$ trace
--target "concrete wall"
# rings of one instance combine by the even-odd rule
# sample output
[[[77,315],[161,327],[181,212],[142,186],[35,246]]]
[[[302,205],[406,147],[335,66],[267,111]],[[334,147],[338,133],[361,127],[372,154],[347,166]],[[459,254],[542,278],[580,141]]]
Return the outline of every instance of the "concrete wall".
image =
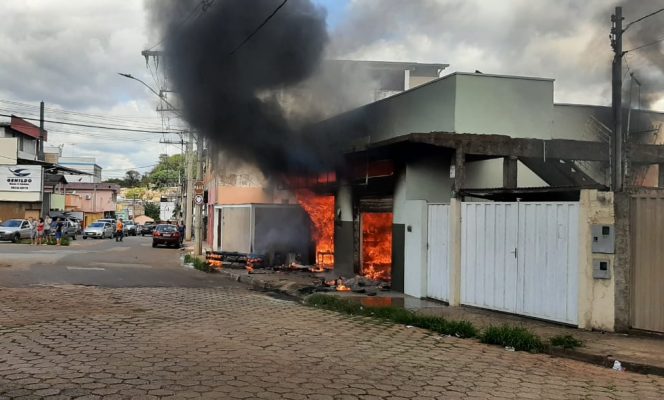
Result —
[[[501,158],[466,163],[466,181],[465,186],[468,188],[497,188],[502,187],[503,181],[503,158]],[[527,167],[520,162],[517,163],[517,183],[518,187],[540,187],[549,185]]]
[[[349,184],[342,182],[341,183],[335,197],[335,232],[334,236],[335,260],[335,273],[344,276],[352,276],[355,274],[354,267],[354,232],[353,227],[354,221],[353,217],[352,188]]]
[[[270,192],[261,187],[248,187],[226,186],[219,186],[217,189],[217,193],[216,198],[218,199],[216,204],[226,205],[245,204],[259,204],[272,203],[273,199]]]
[[[455,131],[459,133],[504,134],[514,137],[537,138],[551,138],[553,119],[553,80],[548,79],[512,77],[478,74],[469,74],[457,73],[455,120]]]
[[[592,254],[592,239],[591,226],[596,224],[615,225],[613,194],[594,190],[583,190],[580,197],[579,230],[579,327],[585,329],[594,329],[608,331],[615,331],[615,254]],[[605,261],[610,261],[611,279],[593,279],[593,259]]]
[[[0,138],[0,164],[12,165],[16,165],[17,161],[17,138]]]
[[[368,131],[367,133],[373,143],[393,137],[408,134],[413,132],[454,131],[454,110],[456,79],[451,75],[445,78],[439,79],[423,85],[414,90],[407,91],[384,100],[369,105],[362,109],[366,113]]]
[[[87,213],[95,212],[116,211],[116,203],[114,200],[114,196],[112,191],[96,190],[80,190],[80,189],[75,192],[81,197],[80,210]]]
[[[406,168],[406,200],[424,200],[430,202],[449,202],[451,191],[452,181],[450,178],[450,158],[446,158],[439,156],[432,156],[428,157],[422,157],[408,162]]]

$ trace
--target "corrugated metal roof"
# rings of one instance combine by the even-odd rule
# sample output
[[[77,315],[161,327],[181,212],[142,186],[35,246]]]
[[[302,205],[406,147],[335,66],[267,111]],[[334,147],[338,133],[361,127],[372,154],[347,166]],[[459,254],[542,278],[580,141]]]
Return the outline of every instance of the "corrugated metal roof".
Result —
[[[12,115],[11,118],[10,128],[23,134],[32,137],[39,140],[41,136],[39,127],[25,120],[18,117]],[[46,131],[44,131],[44,139],[46,142]]]

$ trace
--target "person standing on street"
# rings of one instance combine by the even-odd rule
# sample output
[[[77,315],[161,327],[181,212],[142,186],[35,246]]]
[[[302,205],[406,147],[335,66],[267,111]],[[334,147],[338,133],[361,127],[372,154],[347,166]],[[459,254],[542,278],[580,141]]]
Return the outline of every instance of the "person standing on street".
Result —
[[[60,218],[58,218],[56,223],[55,236],[56,240],[56,244],[57,246],[61,246],[62,233],[64,224]]]
[[[46,244],[45,241],[42,243],[43,242],[45,226],[44,220],[43,218],[39,218],[36,229],[37,239],[36,245]]]
[[[123,229],[124,227],[122,218],[120,218],[117,223],[116,228],[116,233],[115,238],[116,242],[119,241],[121,242],[123,239]]]
[[[37,233],[36,229],[37,225],[36,222],[33,217],[29,217],[28,221],[29,225],[30,233],[31,245],[35,245],[36,241]]]
[[[46,215],[45,220],[45,237],[47,238],[46,243],[51,233],[52,223],[53,222],[50,216],[48,215]]]
[[[183,223],[182,222],[178,222],[177,228],[180,235],[180,245],[182,245],[184,240],[185,231],[185,227]]]

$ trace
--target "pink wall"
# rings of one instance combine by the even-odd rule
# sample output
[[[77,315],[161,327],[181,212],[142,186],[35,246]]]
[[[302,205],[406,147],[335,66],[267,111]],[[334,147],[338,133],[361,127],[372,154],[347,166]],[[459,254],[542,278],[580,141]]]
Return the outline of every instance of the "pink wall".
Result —
[[[76,194],[80,195],[81,201],[80,211],[87,212],[93,212],[116,211],[116,203],[113,199],[113,191],[96,190],[96,194],[94,190],[76,190]],[[96,198],[96,204],[94,203]]]

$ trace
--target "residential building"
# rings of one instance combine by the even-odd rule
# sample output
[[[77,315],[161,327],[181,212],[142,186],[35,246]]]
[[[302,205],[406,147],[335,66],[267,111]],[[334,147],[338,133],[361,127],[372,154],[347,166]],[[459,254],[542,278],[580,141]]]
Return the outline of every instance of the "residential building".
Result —
[[[59,157],[58,164],[70,168],[78,170],[85,173],[87,175],[79,175],[73,176],[69,175],[65,175],[68,181],[74,183],[100,183],[102,180],[102,168],[96,163],[96,159],[93,157]]]
[[[121,189],[117,184],[99,183],[83,183],[75,182],[66,184],[66,211],[83,212],[84,216],[85,226],[89,223],[102,218],[110,218],[115,216],[117,199],[117,195]]]
[[[325,110],[316,110],[318,115],[321,111],[326,115],[343,112],[355,106],[360,106],[396,95],[440,78],[442,72],[449,64],[431,63],[395,62],[344,60],[327,60],[323,65],[320,73],[314,81],[306,82],[294,92],[283,93],[282,102],[286,108],[292,101],[296,114],[303,104],[316,102],[306,100],[318,96],[330,87],[347,83],[351,96],[343,101],[326,105]],[[206,188],[207,206],[205,212],[205,237],[216,250],[221,244],[219,225],[221,218],[221,206],[226,205],[253,204],[296,204],[297,200],[289,189],[273,184],[254,166],[233,160],[233,163],[209,163],[212,167],[208,172],[205,180]],[[213,235],[208,233],[217,232]]]
[[[360,274],[391,282],[392,287],[414,297],[433,298],[455,305],[467,305],[556,321],[590,329],[623,330],[629,327],[663,332],[664,320],[656,310],[664,306],[664,296],[654,283],[664,278],[654,239],[664,234],[664,228],[645,215],[664,212],[664,192],[644,190],[643,184],[664,186],[664,175],[657,166],[664,165],[663,148],[657,144],[664,113],[628,109],[629,167],[625,181],[630,190],[626,194],[610,192],[611,116],[609,107],[553,103],[553,79],[471,73],[454,73],[407,91],[320,122],[318,129],[337,139],[338,150],[345,149],[346,167],[334,172],[337,180],[314,187],[319,195],[334,196],[334,210],[328,223],[334,225],[334,273],[346,276]],[[630,260],[629,242],[643,250]],[[358,118],[364,122],[361,131],[355,128]],[[643,232],[630,237],[630,229]]]

